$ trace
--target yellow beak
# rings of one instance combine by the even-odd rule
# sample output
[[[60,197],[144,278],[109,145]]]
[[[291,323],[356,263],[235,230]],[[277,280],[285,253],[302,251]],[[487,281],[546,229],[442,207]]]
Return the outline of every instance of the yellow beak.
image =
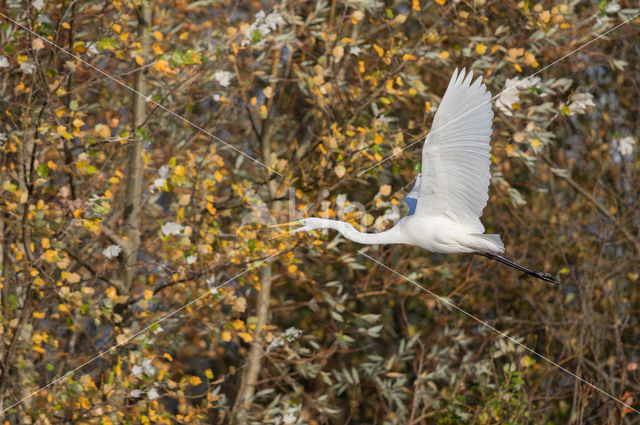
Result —
[[[267,226],[269,228],[282,227],[287,226],[296,225],[300,224],[300,221],[291,221],[293,222],[281,223],[283,224],[278,224]]]
[[[283,224],[278,224],[267,226],[267,228],[273,228],[289,226],[298,225],[300,224],[300,221],[291,221],[293,222],[281,223]],[[272,240],[287,236],[289,236],[290,232],[286,231],[285,232],[270,238],[267,240]]]

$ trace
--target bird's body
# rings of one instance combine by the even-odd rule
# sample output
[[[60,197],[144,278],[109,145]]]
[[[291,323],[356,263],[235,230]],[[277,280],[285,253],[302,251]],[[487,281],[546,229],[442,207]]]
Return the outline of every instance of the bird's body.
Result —
[[[498,234],[486,234],[480,218],[488,200],[488,189],[490,181],[490,139],[493,114],[490,101],[491,96],[479,79],[472,83],[472,73],[459,72],[456,68],[435,115],[431,130],[425,140],[422,153],[422,171],[418,176],[414,187],[406,199],[410,209],[410,215],[404,217],[391,229],[378,233],[362,233],[346,222],[313,217],[286,224],[302,225],[295,232],[326,228],[335,229],[349,239],[362,244],[410,244],[436,253],[474,253],[496,260],[547,281],[556,282],[554,278],[547,274],[530,270],[499,255],[505,248]]]

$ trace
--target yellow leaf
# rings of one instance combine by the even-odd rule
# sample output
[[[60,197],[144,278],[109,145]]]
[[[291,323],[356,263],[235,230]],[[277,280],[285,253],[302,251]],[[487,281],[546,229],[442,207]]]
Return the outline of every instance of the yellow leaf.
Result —
[[[214,378],[214,375],[212,371],[210,370],[212,369],[207,369],[205,372],[206,377],[211,380]]]
[[[242,320],[238,319],[236,319],[232,324],[232,325],[235,330],[239,330],[244,329],[245,324],[244,323]]]
[[[186,169],[184,166],[180,165],[179,165],[174,168],[174,173],[178,176],[184,176],[186,173]]]
[[[297,266],[292,264],[293,265],[288,266],[287,271],[288,269],[288,272],[293,274],[294,273],[298,270],[298,268]]]
[[[115,287],[111,286],[105,290],[105,293],[109,298],[114,300],[118,298],[117,292]]]
[[[112,136],[111,135],[111,131],[109,127],[103,124],[97,124],[94,128],[94,134],[99,137],[103,139],[107,139]]]
[[[33,312],[33,317],[39,319],[43,319],[45,317],[45,313],[43,312]]]
[[[486,45],[480,43],[476,45],[475,50],[481,55],[485,54],[485,53],[487,49]]]
[[[444,0],[434,0],[437,4],[442,5],[444,5],[446,1]]]
[[[415,56],[411,54],[404,54],[402,58],[404,62],[405,61],[414,60],[415,58]]]
[[[445,60],[443,59],[447,59],[449,57],[449,53],[445,50],[440,53],[439,58]]]
[[[161,41],[163,40],[163,34],[161,32],[157,31],[155,31],[153,35],[156,40]]]
[[[237,311],[241,313],[245,312],[247,303],[245,298],[243,297],[237,297],[235,301],[233,308],[233,310]]]
[[[144,291],[144,299],[147,300],[151,299],[153,296],[153,291],[152,291],[148,289]]]
[[[48,249],[50,246],[50,240],[48,238],[44,238],[41,240],[41,244],[43,248]]]
[[[184,32],[180,34],[179,37],[180,40],[186,40],[188,38],[189,34],[188,32]]]
[[[221,336],[222,340],[226,342],[230,341],[231,339],[231,333],[228,331],[222,331]]]
[[[223,178],[222,174],[218,171],[217,170],[214,174],[214,178],[219,182],[221,182]]]
[[[157,71],[162,72],[166,72],[171,70],[171,69],[168,62],[166,60],[162,59],[159,59],[154,65],[154,67]]]
[[[514,68],[519,72],[522,72],[522,67],[521,69],[520,65],[516,64],[513,64]]]
[[[253,341],[253,337],[249,334],[245,332],[239,332],[238,335],[245,343],[249,343]]]
[[[75,119],[74,119],[73,123],[72,123],[74,127],[78,128],[83,126],[84,124],[84,123],[81,119],[77,118]]]
[[[373,46],[377,53],[379,57],[382,57],[384,55],[384,51],[381,47],[374,43]]]
[[[562,268],[558,271],[558,274],[569,274],[570,272],[570,270],[568,268],[564,267]]]
[[[193,376],[189,378],[189,383],[194,386],[201,384],[202,382],[201,378],[200,378],[197,376]]]
[[[67,273],[66,277],[66,281],[71,284],[74,284],[80,282],[81,278],[81,277],[79,274],[75,273],[71,273],[63,272],[62,274],[64,277],[64,273]],[[62,278],[65,279],[65,277]]]
[[[540,18],[545,24],[549,22],[550,18],[550,13],[548,10],[544,10],[541,14],[540,12]]]
[[[144,64],[144,62],[142,58],[143,57],[137,56],[135,57],[135,61],[138,66],[143,66]]]
[[[419,0],[413,0],[412,3],[412,10],[415,11],[420,11],[421,9]]]
[[[64,313],[68,313],[69,311],[69,309],[67,305],[65,304],[59,304],[58,308],[60,312]]]
[[[374,143],[377,144],[381,144],[383,141],[383,136],[379,134],[375,134],[374,139]]]
[[[57,251],[55,250],[47,250],[39,257],[49,263],[53,263],[57,261]]]
[[[62,22],[62,27],[66,29],[70,29],[71,27],[69,26],[71,25],[66,22],[64,22],[63,24]]]
[[[360,73],[364,73],[365,71],[365,66],[364,61],[360,61],[358,62],[359,66],[359,71]]]

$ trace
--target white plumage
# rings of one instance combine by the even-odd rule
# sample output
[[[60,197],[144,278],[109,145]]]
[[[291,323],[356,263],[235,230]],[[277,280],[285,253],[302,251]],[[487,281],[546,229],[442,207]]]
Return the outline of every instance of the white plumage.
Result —
[[[335,229],[351,240],[365,244],[408,244],[418,246],[433,252],[446,253],[476,253],[501,262],[529,274],[550,282],[558,282],[546,273],[532,271],[499,255],[505,248],[498,234],[485,234],[480,218],[488,200],[488,189],[490,182],[490,142],[493,114],[491,107],[491,95],[479,78],[472,82],[473,72],[466,74],[464,68],[460,73],[456,68],[434,118],[431,130],[425,140],[422,152],[422,169],[412,190],[406,198],[411,213],[389,230],[378,233],[361,233],[347,222],[312,217],[281,225],[300,225],[292,233],[323,228]]]

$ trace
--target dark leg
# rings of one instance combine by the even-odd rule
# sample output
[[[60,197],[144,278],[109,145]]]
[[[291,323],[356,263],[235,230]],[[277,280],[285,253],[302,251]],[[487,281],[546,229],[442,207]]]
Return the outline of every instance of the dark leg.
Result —
[[[477,255],[483,256],[493,260],[495,260],[515,269],[545,281],[553,283],[559,285],[560,283],[558,280],[549,274],[544,272],[537,272],[529,269],[519,264],[500,255],[491,253],[474,253]]]

